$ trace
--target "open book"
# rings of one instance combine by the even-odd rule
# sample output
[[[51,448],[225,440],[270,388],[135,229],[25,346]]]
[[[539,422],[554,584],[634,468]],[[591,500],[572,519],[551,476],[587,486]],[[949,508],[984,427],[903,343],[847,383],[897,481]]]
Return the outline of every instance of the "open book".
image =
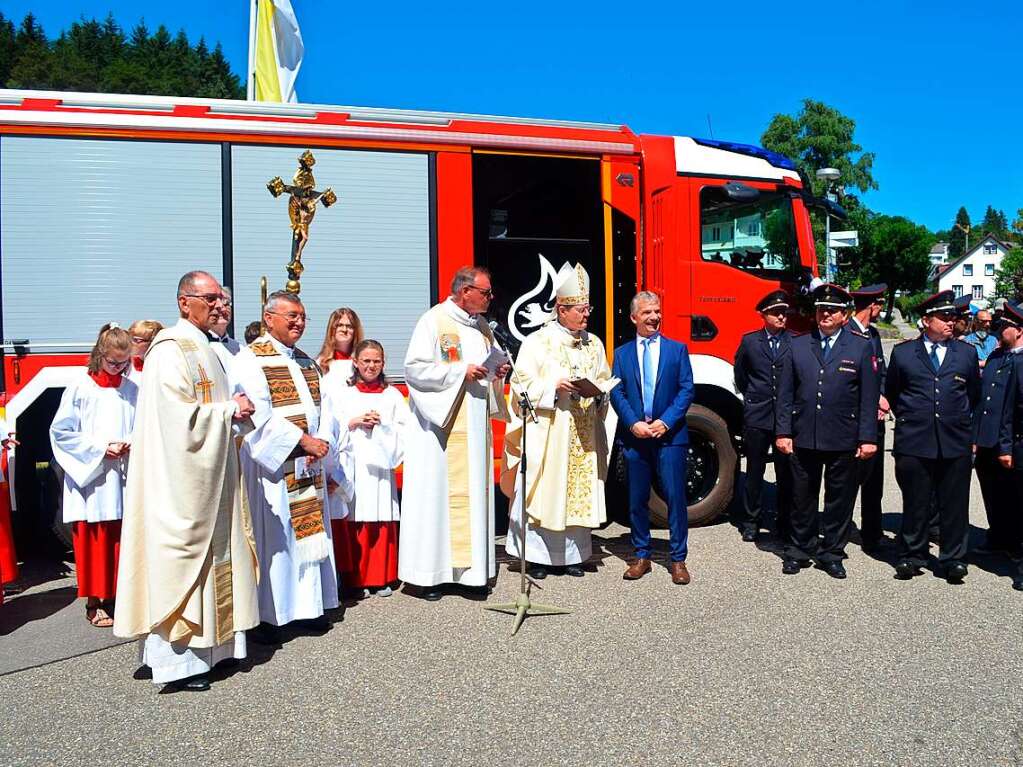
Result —
[[[598,384],[585,377],[584,378],[572,379],[571,382],[577,389],[579,396],[590,398],[599,396],[603,394],[607,394],[616,386],[620,383],[620,379],[613,377]]]

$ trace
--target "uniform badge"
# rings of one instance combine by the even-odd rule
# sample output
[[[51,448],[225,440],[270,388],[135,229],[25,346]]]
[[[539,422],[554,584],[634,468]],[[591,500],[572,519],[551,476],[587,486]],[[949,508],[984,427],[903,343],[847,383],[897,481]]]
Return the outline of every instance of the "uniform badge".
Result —
[[[876,356],[872,356],[871,359],[872,364],[873,372],[878,372],[878,361]]]
[[[449,363],[457,362],[461,360],[461,355],[460,340],[458,334],[441,334],[439,340],[441,355],[443,361]]]

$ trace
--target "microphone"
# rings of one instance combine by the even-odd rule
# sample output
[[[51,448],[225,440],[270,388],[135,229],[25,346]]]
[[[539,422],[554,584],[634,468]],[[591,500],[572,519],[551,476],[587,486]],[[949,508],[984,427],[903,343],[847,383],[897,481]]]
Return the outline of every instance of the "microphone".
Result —
[[[516,386],[516,381],[520,380],[512,356],[505,347],[498,343],[499,335],[505,332],[501,325],[495,320],[489,320],[488,324],[494,336],[494,341],[495,345],[500,351],[504,351],[508,358],[509,363],[511,367],[511,376],[509,379],[509,384],[513,390],[519,397],[522,403],[521,409],[527,413],[531,421],[537,424],[538,418],[526,391],[520,386]]]

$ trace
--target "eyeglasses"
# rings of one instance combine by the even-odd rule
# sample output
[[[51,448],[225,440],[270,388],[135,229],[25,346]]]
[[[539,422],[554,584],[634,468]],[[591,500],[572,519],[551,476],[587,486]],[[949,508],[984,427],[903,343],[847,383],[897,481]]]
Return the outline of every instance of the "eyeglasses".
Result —
[[[115,370],[124,369],[130,362],[130,358],[126,359],[122,361],[117,361],[109,359],[110,358],[103,357],[102,362]]]
[[[306,314],[293,312],[283,313],[269,311],[265,313],[283,317],[290,323],[295,323],[299,322],[306,323],[308,322],[308,318]]]
[[[340,323],[336,326],[336,330],[355,330],[354,325],[346,323]]]
[[[956,319],[956,315],[950,313],[944,312],[937,312],[927,315],[932,318],[937,319],[943,322],[952,322]]]
[[[577,311],[582,314],[590,314],[592,311],[592,307],[589,305],[572,305],[565,308]]]
[[[844,313],[845,309],[841,307],[823,305],[819,305],[815,308],[820,312],[831,314]]]
[[[152,342],[152,337],[146,338],[138,336],[132,336],[131,341],[136,344],[147,344]]]
[[[478,291],[485,297],[490,298],[494,297],[494,292],[492,288],[490,289],[483,289],[473,285],[468,285],[464,287]]]
[[[219,303],[226,305],[230,305],[230,303],[223,294],[181,294],[186,297],[201,299],[208,305],[212,307]]]

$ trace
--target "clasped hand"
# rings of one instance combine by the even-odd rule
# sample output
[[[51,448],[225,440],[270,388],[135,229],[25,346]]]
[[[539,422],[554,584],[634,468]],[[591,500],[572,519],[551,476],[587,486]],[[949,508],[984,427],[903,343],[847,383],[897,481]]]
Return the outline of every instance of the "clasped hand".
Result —
[[[359,416],[352,418],[349,423],[349,429],[352,430],[359,428],[370,430],[375,426],[381,423],[380,415],[377,411],[371,410]]]
[[[634,424],[630,430],[634,436],[641,439],[654,438],[654,439],[662,437],[668,430],[666,425],[660,419],[649,422],[640,421]]]
[[[255,410],[253,403],[245,394],[237,393],[232,398],[238,406],[238,410],[233,417],[235,421],[242,421],[251,417]]]
[[[299,446],[305,454],[316,459],[320,459],[326,456],[329,449],[329,445],[326,441],[319,439],[308,434],[304,434],[300,437]]]

